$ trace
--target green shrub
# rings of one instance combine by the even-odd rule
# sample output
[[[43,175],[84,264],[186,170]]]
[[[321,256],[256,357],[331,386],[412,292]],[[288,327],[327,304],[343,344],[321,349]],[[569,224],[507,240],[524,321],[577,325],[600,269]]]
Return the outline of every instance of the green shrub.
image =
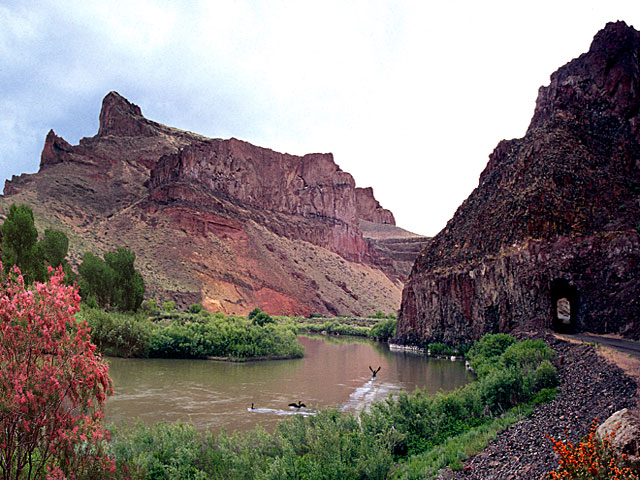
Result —
[[[391,319],[391,320],[382,321],[376,324],[369,330],[368,335],[372,338],[378,341],[387,341],[391,338],[395,336],[397,324],[396,320]]]
[[[526,340],[511,345],[505,350],[501,357],[501,363],[506,367],[517,367],[525,374],[536,368],[543,360],[552,361],[554,357],[553,351],[541,340]]]
[[[192,304],[189,308],[189,312],[195,314],[197,314],[201,312],[203,308],[201,303],[194,303],[196,304]]]
[[[176,310],[175,301],[171,300],[172,301],[167,301],[163,302],[163,311],[170,313],[175,311]]]
[[[431,355],[440,356],[453,356],[458,354],[457,349],[451,346],[447,345],[443,343],[433,343],[428,345],[428,350]]]
[[[252,325],[263,326],[270,323],[275,323],[275,321],[271,316],[264,312],[260,312],[255,315],[256,316],[251,317],[252,319]]]
[[[538,367],[534,370],[535,382],[535,388],[539,390],[548,389],[554,387],[558,384],[557,371],[555,367],[547,360],[543,360]]]
[[[156,315],[160,312],[159,311],[156,301],[153,299],[149,299],[147,300],[143,300],[140,307],[143,312],[150,315]]]
[[[479,377],[486,375],[499,363],[501,356],[507,349],[510,346],[516,342],[515,338],[506,334],[487,334],[475,343],[468,352],[470,366],[475,370]]]
[[[87,307],[95,309],[98,309],[99,307],[97,300],[93,296],[89,296],[85,301]]]
[[[220,318],[216,316],[206,317],[200,316],[194,319],[181,322],[175,321],[168,325],[156,328],[153,332],[150,341],[149,355],[153,357],[168,358],[189,358],[228,357],[238,359],[257,357],[302,357],[305,349],[297,342],[297,337],[291,328],[284,324],[266,323],[262,326],[254,324],[245,319],[236,317]]]
[[[108,355],[123,357],[146,357],[149,351],[152,332],[154,328],[153,324],[144,317],[117,313],[111,313],[95,308],[90,308],[85,306],[77,316],[86,320],[89,327],[92,341],[100,351]]]

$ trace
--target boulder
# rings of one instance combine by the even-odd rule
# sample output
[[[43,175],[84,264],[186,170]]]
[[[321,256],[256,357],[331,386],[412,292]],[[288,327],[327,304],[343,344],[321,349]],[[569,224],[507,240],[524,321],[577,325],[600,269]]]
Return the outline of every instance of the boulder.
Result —
[[[625,408],[616,412],[611,416],[597,428],[596,434],[600,439],[613,437],[611,443],[613,448],[620,454],[625,454],[631,466],[635,472],[640,473],[640,410]]]

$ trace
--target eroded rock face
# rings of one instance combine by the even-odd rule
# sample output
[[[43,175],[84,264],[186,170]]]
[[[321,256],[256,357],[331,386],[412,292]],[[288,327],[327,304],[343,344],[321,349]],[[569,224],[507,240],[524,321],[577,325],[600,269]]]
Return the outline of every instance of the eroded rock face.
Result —
[[[366,188],[356,188],[356,198],[357,216],[359,219],[378,224],[396,225],[394,216],[392,212],[386,209],[382,208],[378,201],[374,197],[372,187]]]
[[[640,33],[620,22],[608,24],[594,39],[590,51],[552,74],[550,87],[541,87],[533,120],[524,138],[501,142],[492,153],[478,185],[442,231],[420,253],[404,291],[398,330],[399,342],[445,341],[451,343],[469,342],[488,332],[507,332],[517,327],[618,332],[637,338],[640,334],[640,230],[640,146],[638,133],[640,86]],[[570,322],[558,318],[557,302],[562,298],[569,300]]]
[[[77,263],[87,250],[98,254],[124,245],[134,250],[150,296],[160,300],[174,299],[182,307],[200,301],[210,310],[243,315],[257,306],[271,314],[371,314],[378,310],[393,311],[399,307],[402,282],[408,273],[384,253],[376,251],[363,237],[359,222],[360,215],[380,224],[394,224],[393,215],[375,200],[372,189],[357,189],[353,177],[339,168],[331,154],[287,155],[234,139],[212,139],[156,123],[143,117],[141,109],[113,91],[103,99],[98,134],[73,146],[50,130],[45,141],[38,174],[17,176],[6,182],[2,204],[6,210],[11,203],[25,203],[33,208],[38,226],[59,228],[69,233],[73,260]]]

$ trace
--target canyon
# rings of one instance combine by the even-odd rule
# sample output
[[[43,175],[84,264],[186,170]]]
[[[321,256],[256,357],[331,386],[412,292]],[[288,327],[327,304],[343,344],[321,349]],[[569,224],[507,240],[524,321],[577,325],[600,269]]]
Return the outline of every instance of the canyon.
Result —
[[[129,247],[136,255],[136,265],[144,277],[148,297],[159,301],[174,300],[181,309],[199,301],[208,311],[243,315],[257,307],[271,314],[307,315],[311,313],[365,315],[378,311],[395,312],[399,307],[402,286],[416,255],[429,240],[396,227],[393,214],[378,203],[371,188],[358,188],[352,176],[339,168],[331,154],[317,153],[297,156],[258,147],[242,140],[210,138],[157,123],[144,117],[140,108],[114,91],[104,97],[97,134],[73,146],[50,130],[46,137],[38,173],[15,176],[6,182],[0,208],[6,212],[11,203],[30,205],[39,229],[52,228],[64,231],[70,238],[70,262],[76,266],[86,252],[101,254],[119,247]]]

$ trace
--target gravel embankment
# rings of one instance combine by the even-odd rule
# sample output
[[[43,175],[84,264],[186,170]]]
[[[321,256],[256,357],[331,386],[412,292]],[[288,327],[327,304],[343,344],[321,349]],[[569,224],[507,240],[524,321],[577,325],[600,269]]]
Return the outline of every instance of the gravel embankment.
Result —
[[[465,462],[464,469],[458,472],[443,471],[438,478],[442,480],[465,479],[487,480],[491,479],[520,480],[545,478],[546,473],[557,467],[557,461],[548,436],[558,439],[565,439],[565,433],[573,443],[588,432],[594,419],[601,423],[616,411],[626,407],[636,406],[638,402],[636,383],[617,367],[606,362],[596,352],[593,346],[568,343],[547,335],[542,337],[557,353],[556,364],[560,379],[559,394],[553,402],[540,407],[529,417],[513,425],[502,433],[482,452]]]

